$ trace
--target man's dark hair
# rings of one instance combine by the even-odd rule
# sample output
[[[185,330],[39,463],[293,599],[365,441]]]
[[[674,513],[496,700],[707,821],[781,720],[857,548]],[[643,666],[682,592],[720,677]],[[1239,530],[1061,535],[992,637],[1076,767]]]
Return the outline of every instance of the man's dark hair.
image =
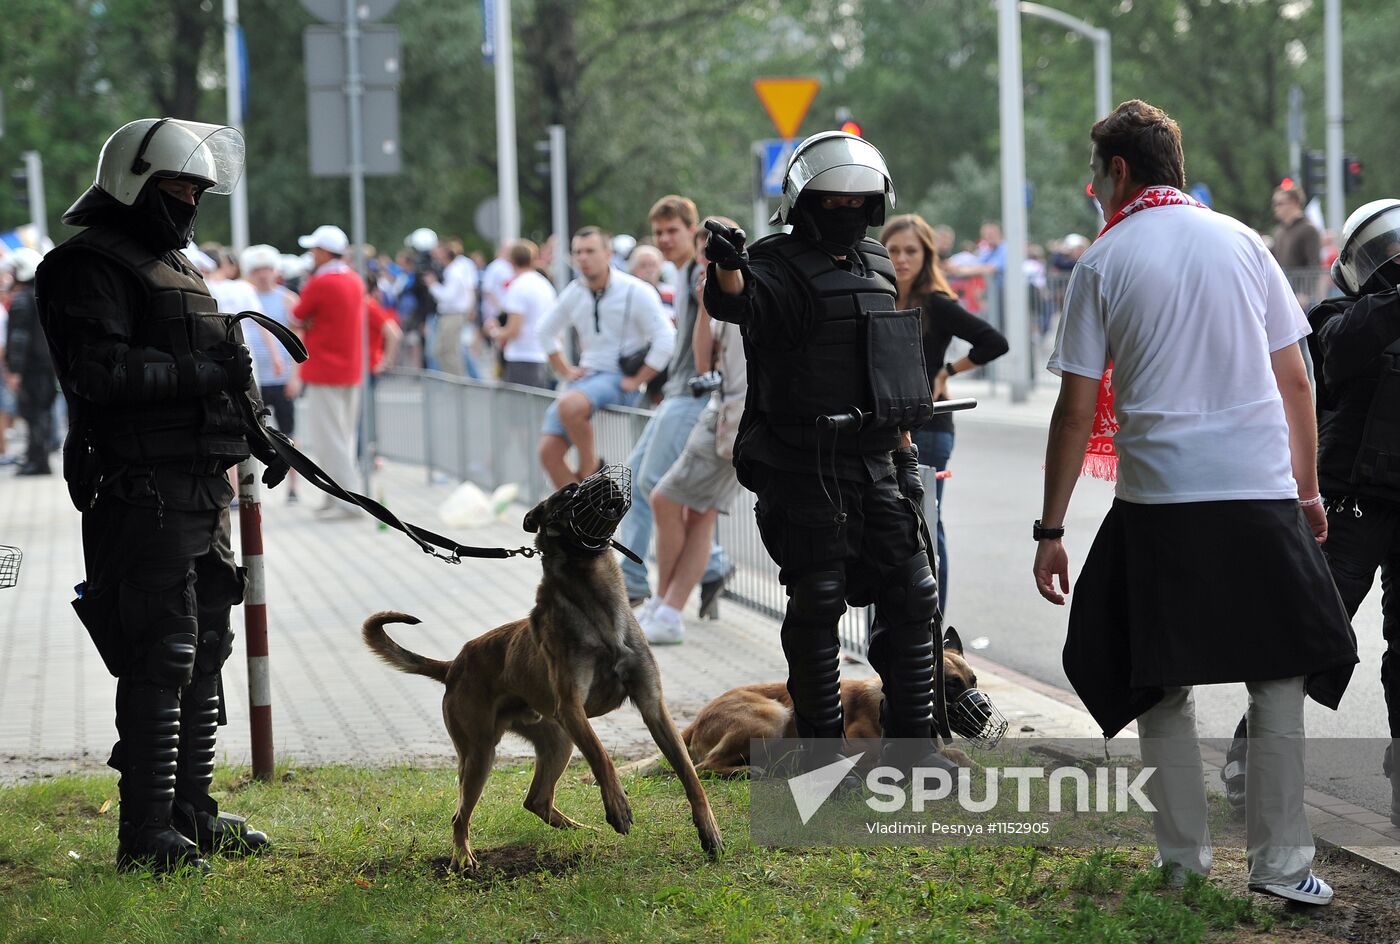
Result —
[[[573,235],[574,239],[592,236],[598,236],[601,240],[606,250],[611,250],[611,236],[600,227],[592,225],[586,225],[575,231]]]
[[[1185,189],[1184,158],[1178,124],[1160,109],[1140,100],[1131,100],[1120,104],[1112,113],[1096,122],[1091,131],[1091,138],[1103,167],[1107,168],[1113,157],[1121,157],[1127,163],[1132,181],[1146,186],[1163,185]]]

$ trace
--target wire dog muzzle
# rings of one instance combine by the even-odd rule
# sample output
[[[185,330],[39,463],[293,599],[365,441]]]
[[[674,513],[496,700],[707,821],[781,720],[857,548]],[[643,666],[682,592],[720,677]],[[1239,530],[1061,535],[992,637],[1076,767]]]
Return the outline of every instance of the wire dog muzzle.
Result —
[[[976,689],[970,689],[963,692],[948,708],[948,721],[953,732],[981,748],[990,749],[997,745],[1008,729],[1009,723],[984,692]]]
[[[640,564],[640,558],[633,552],[611,538],[631,506],[632,480],[630,469],[624,466],[607,466],[573,486],[567,487],[562,496],[563,501],[553,504],[544,523],[545,532],[585,550],[600,552],[610,546]]]

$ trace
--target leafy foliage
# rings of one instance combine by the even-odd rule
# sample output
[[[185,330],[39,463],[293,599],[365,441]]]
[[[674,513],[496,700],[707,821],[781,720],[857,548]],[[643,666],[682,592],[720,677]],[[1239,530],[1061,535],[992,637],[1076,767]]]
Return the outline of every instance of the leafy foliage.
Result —
[[[568,129],[570,222],[640,232],[652,200],[666,192],[689,193],[705,212],[723,212],[748,221],[753,173],[749,142],[774,134],[749,85],[761,75],[814,75],[824,84],[801,133],[834,127],[837,107],[848,107],[890,161],[903,209],[919,209],[970,238],[981,220],[999,216],[996,15],[990,4],[932,0],[913,5],[888,0],[513,0],[519,165],[525,232],[542,237],[549,227],[548,187],[535,146],[553,122]],[[1269,191],[1287,172],[1288,87],[1298,84],[1306,97],[1307,147],[1323,145],[1322,4],[1314,0],[1057,0],[1054,5],[1112,31],[1114,99],[1142,97],[1166,108],[1183,126],[1189,178],[1210,185],[1219,208],[1267,229]],[[6,134],[0,141],[0,168],[17,169],[22,151],[37,148],[45,158],[50,228],[62,239],[58,215],[88,185],[102,140],[125,120],[157,112],[218,122],[224,119],[222,3],[209,0],[8,0],[0,45],[0,87],[6,95]],[[402,0],[388,18],[402,33],[400,116],[403,174],[367,181],[370,239],[392,246],[420,224],[485,245],[471,227],[474,210],[495,191],[494,78],[482,55],[481,4]],[[252,238],[284,245],[319,222],[348,222],[348,188],[344,179],[309,176],[301,34],[312,19],[300,4],[280,0],[243,0],[240,11],[250,63],[246,125]],[[1028,16],[1022,26],[1031,235],[1038,240],[1095,229],[1097,221],[1084,195],[1092,104],[1092,51],[1087,39]],[[1385,0],[1347,0],[1344,23],[1347,148],[1366,163],[1366,185],[1348,205],[1400,190],[1400,169],[1387,166],[1389,125],[1378,119],[1400,94],[1389,52],[1400,38],[1400,9]],[[227,201],[213,199],[202,210],[201,237],[227,237]],[[0,229],[24,222],[21,208],[8,195],[0,201]]]

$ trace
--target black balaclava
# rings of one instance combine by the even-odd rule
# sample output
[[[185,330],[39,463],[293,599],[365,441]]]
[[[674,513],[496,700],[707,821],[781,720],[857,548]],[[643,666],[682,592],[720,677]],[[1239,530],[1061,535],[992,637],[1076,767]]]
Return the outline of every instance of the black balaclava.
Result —
[[[1389,260],[1376,270],[1361,289],[1360,295],[1379,294],[1400,287],[1400,256]]]
[[[800,195],[796,208],[798,212],[794,225],[794,231],[818,243],[823,250],[833,255],[846,255],[853,251],[869,229],[871,215],[883,196],[868,196],[865,205],[857,208],[839,207],[830,210],[821,208],[820,195],[811,192]]]
[[[91,187],[63,217],[63,221],[71,225],[85,227],[104,225],[121,229],[133,235],[155,252],[178,250],[189,244],[193,237],[197,206],[186,203],[160,189],[154,177],[146,183],[131,206],[126,206],[96,186]]]

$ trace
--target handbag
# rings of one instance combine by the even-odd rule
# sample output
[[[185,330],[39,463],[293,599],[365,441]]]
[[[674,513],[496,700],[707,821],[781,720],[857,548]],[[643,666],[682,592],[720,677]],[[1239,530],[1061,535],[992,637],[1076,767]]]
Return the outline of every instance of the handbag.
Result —
[[[632,377],[639,373],[645,365],[645,361],[651,347],[650,341],[645,346],[633,352],[620,354],[618,360],[619,372],[626,377]],[[625,344],[627,324],[630,318],[630,306],[632,295],[632,286],[628,286],[625,302],[624,319],[621,338]],[[595,312],[599,296],[595,294]]]

